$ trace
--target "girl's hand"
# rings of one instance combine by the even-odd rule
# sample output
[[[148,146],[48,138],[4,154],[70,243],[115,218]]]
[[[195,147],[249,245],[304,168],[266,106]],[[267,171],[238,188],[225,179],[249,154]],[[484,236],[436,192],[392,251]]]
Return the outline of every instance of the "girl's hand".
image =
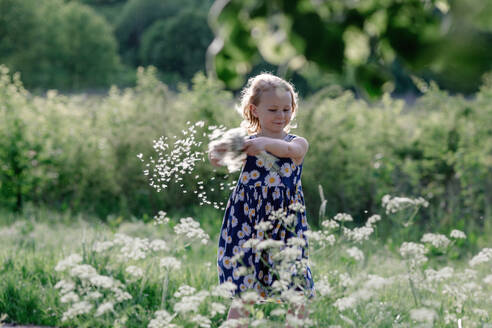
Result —
[[[221,166],[220,162],[224,154],[228,150],[226,144],[220,143],[215,145],[209,150],[208,155],[209,160],[213,166],[217,167]]]
[[[257,138],[250,139],[245,141],[244,144],[244,152],[251,156],[255,156],[259,154],[263,151],[265,151],[265,146],[266,142],[265,138],[261,137],[257,137]]]

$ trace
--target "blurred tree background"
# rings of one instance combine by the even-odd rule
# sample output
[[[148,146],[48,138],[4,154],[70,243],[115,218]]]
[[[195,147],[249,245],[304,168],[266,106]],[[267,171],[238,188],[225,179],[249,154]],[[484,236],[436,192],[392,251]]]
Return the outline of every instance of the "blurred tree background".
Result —
[[[369,213],[378,211],[383,194],[427,197],[432,204],[420,217],[424,224],[438,217],[440,223],[463,228],[470,218],[480,228],[492,212],[492,131],[489,123],[492,119],[492,80],[490,72],[492,68],[492,2],[476,0],[335,0],[329,1],[241,0],[0,0],[0,209],[20,211],[29,206],[94,213],[107,220],[116,215],[127,217],[153,214],[158,210],[203,212],[191,195],[183,196],[177,188],[158,195],[149,185],[136,154],[152,155],[152,139],[179,134],[186,121],[205,120],[209,125],[220,124],[232,127],[239,123],[239,116],[232,110],[237,92],[248,76],[267,70],[291,80],[301,95],[298,132],[311,142],[303,180],[310,216],[315,219],[319,204],[318,183],[324,185],[328,215],[344,211],[361,220]],[[411,108],[395,98],[408,96],[417,99]],[[197,169],[204,178],[211,178],[210,166]],[[228,193],[215,191],[214,199],[225,199]]]
[[[21,74],[23,82],[28,89],[41,91],[53,88],[66,91],[105,90],[111,85],[134,86],[137,66],[155,65],[160,79],[174,89],[180,82],[189,83],[195,72],[204,71],[207,47],[216,38],[209,50],[208,65],[232,90],[242,87],[245,78],[262,70],[269,70],[292,80],[304,97],[329,84],[350,88],[368,99],[390,91],[393,95],[420,94],[413,77],[436,81],[440,87],[453,93],[471,94],[479,89],[483,73],[492,69],[492,2],[476,0],[404,0],[331,1],[241,0],[86,0],[0,0],[0,63]]]

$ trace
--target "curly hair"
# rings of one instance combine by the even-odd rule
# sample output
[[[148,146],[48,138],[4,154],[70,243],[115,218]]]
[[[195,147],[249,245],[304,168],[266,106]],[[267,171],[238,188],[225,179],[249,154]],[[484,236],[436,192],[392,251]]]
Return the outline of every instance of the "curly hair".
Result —
[[[247,126],[248,135],[259,132],[260,127],[258,118],[253,116],[250,109],[250,104],[257,106],[260,102],[262,93],[279,88],[289,92],[291,94],[292,106],[292,120],[295,116],[298,100],[298,95],[295,90],[293,85],[285,80],[270,73],[262,73],[249,79],[246,85],[241,92],[240,103],[236,108],[243,118],[242,126]],[[289,124],[286,128],[287,133],[292,126]]]

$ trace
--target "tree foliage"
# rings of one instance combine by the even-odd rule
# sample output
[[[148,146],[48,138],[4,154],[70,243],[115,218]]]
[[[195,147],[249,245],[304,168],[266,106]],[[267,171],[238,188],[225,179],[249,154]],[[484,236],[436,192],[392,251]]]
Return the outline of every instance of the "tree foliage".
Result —
[[[472,81],[472,88],[478,88],[480,75],[492,68],[491,52],[492,46],[490,31],[479,31],[459,19],[459,13],[444,0],[424,1],[420,0],[322,1],[299,0],[295,2],[284,0],[252,0],[248,1],[234,0],[227,1],[217,0],[211,10],[216,38],[210,47],[208,67],[230,86],[237,88],[244,82],[243,77],[261,57],[274,64],[299,69],[305,61],[315,63],[325,71],[343,75],[349,84],[356,86],[368,96],[377,96],[392,89],[400,69],[410,74],[444,80],[449,79],[447,86],[470,91],[471,87],[460,82],[456,75],[466,72],[466,82]],[[457,74],[447,77],[452,67]]]
[[[119,70],[119,60],[117,54],[117,45],[110,28],[104,19],[88,7],[76,2],[65,3],[60,0],[34,1],[30,0],[24,1],[0,0],[0,62],[6,64],[14,71],[19,71],[26,86],[30,87],[41,86],[45,88],[55,88],[64,89],[81,87],[107,85],[113,74]]]
[[[197,71],[205,69],[205,57],[207,48],[213,37],[211,30],[207,28],[207,17],[205,12],[198,12],[190,10],[186,10],[171,18],[159,20],[146,30],[143,36],[140,50],[141,60],[144,65],[152,65],[165,72],[173,72],[178,74],[182,80],[190,80]]]

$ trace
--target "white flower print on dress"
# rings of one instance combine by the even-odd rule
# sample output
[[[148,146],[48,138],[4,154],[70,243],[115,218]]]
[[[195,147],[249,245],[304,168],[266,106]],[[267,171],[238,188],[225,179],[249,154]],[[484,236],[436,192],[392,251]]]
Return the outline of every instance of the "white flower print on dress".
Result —
[[[238,223],[238,219],[234,216],[232,216],[231,222],[231,226],[234,227],[236,227]]]
[[[290,177],[292,173],[292,169],[291,165],[287,162],[288,163],[283,164],[280,169],[282,176],[286,177]]]
[[[243,223],[242,226],[242,230],[248,237],[251,233],[251,228],[248,223]],[[254,209],[253,210],[254,212]]]
[[[230,269],[232,265],[232,261],[231,261],[230,257],[226,256],[224,256],[222,260],[222,262],[224,266],[226,269]]]
[[[225,251],[223,247],[219,247],[218,250],[218,259],[221,260],[222,260],[222,259],[224,256]]]
[[[280,197],[280,189],[277,187],[276,186],[272,195],[274,200],[279,199]]]
[[[280,183],[280,179],[279,175],[275,172],[270,172],[265,178],[264,182],[266,183],[264,184],[270,187],[278,186]]]
[[[259,157],[256,161],[256,166],[260,167],[264,167],[264,161],[261,159]]]
[[[250,176],[248,172],[243,172],[240,177],[240,181],[244,184],[247,184],[250,179]]]
[[[255,180],[259,178],[260,176],[260,172],[257,170],[252,170],[249,175],[250,177],[250,179]]]
[[[244,215],[248,216],[249,214],[249,207],[247,203],[245,203],[243,207],[244,211]]]

